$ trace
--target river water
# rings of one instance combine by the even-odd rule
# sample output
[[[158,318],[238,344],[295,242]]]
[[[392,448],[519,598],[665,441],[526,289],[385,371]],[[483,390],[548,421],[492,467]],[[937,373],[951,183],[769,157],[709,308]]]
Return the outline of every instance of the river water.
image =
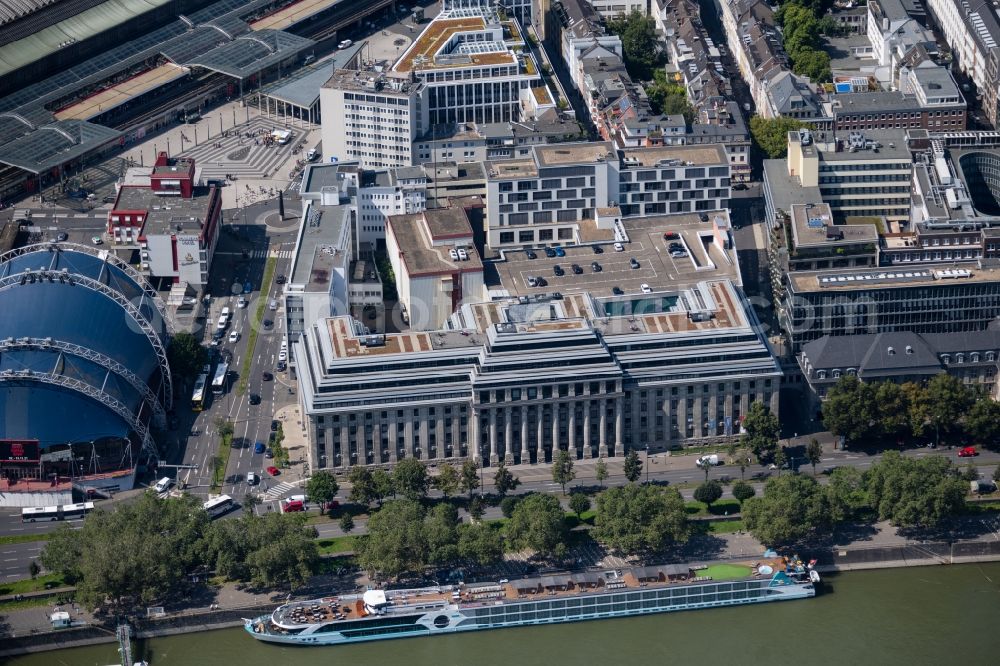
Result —
[[[1000,563],[853,572],[826,576],[821,594],[814,599],[609,620],[484,631],[438,637],[388,640],[337,647],[279,647],[257,642],[238,628],[148,640],[138,645],[152,666],[277,666],[329,666],[333,664],[378,664],[414,666],[655,665],[686,663],[714,663],[746,665],[827,664],[839,666],[869,664],[910,666],[948,664],[976,665],[1000,662]],[[118,662],[115,646],[109,645],[35,654],[7,661],[10,666],[101,666]]]

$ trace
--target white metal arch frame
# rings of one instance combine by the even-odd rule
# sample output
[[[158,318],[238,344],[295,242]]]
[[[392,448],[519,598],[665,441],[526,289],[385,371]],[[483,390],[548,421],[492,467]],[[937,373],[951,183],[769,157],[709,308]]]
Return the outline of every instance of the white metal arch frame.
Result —
[[[133,389],[140,393],[153,411],[158,420],[165,419],[165,412],[163,406],[147,384],[129,369],[117,361],[97,351],[77,344],[50,338],[10,338],[0,340],[0,354],[6,351],[23,349],[34,350],[39,349],[57,351],[89,360],[96,363],[107,370],[125,379]]]
[[[0,266],[15,257],[36,253],[59,253],[67,249],[94,257],[121,270],[138,286],[153,303],[165,325],[168,334],[172,334],[172,327],[169,320],[165,315],[165,305],[158,293],[139,272],[112,252],[81,244],[48,242],[29,245],[11,250],[0,255]],[[50,265],[50,270],[58,270]]]
[[[19,274],[10,275],[0,278],[0,291],[16,287],[33,284],[37,281],[66,282],[72,286],[81,286],[101,294],[117,303],[129,316],[145,335],[154,349],[163,379],[162,394],[163,398],[162,403],[167,410],[171,407],[173,396],[171,375],[165,347],[158,334],[135,305],[116,290],[94,279],[76,274],[66,274],[56,271],[26,270]]]
[[[5,370],[0,372],[0,383],[7,382],[25,382],[32,381],[70,389],[88,396],[96,400],[113,411],[127,422],[139,436],[142,442],[142,447],[155,457],[159,456],[147,426],[137,414],[133,414],[129,407],[112,396],[97,388],[80,380],[52,373],[44,373],[27,370]]]

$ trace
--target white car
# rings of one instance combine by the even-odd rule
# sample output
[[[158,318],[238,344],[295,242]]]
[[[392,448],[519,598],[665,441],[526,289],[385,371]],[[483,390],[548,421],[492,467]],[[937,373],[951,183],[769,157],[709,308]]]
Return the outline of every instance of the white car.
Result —
[[[279,352],[278,357],[278,361],[280,362],[287,361],[287,352],[283,350]]]
[[[649,294],[653,293],[651,288],[648,284],[644,283],[640,285],[640,288],[643,294]]]
[[[622,243],[618,242],[615,242],[613,246],[616,252],[622,252],[624,251],[624,247]]]
[[[228,339],[230,343],[237,343],[240,338],[240,334],[239,332],[234,330],[229,334],[229,338]]]
[[[248,302],[247,300],[244,296],[240,296],[237,303],[238,308],[242,309],[247,307],[248,306]]]

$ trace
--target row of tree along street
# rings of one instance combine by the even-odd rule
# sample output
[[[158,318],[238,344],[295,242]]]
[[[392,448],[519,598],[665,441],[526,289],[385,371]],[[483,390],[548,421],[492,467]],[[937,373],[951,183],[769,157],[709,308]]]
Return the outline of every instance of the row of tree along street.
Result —
[[[941,373],[926,383],[862,382],[854,375],[843,376],[829,391],[823,406],[823,423],[830,431],[852,443],[872,443],[881,441],[902,442],[916,440],[955,443],[965,436],[986,448],[997,449],[1000,445],[1000,404],[987,395],[967,386],[955,377]]]

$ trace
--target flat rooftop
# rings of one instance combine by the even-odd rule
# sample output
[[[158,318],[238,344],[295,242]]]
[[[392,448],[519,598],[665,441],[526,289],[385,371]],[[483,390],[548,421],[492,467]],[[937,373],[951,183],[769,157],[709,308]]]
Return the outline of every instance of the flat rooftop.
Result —
[[[138,187],[121,187],[114,210],[144,210],[148,212],[142,231],[143,235],[152,235],[180,233],[192,233],[194,229],[201,230],[207,217],[215,188],[195,188],[193,197],[185,199],[179,196],[170,196],[158,195],[148,188]]]
[[[340,189],[344,187],[346,173],[357,173],[361,168],[356,164],[315,164],[307,166],[302,186],[300,191],[304,193],[318,193],[328,187],[336,187]]]
[[[788,278],[793,290],[798,293],[821,291],[825,292],[852,291],[871,289],[905,288],[917,286],[959,286],[963,284],[995,282],[1000,281],[1000,268],[980,268],[977,262],[955,262],[946,265],[921,267],[897,267],[850,269],[788,273]]]
[[[120,106],[145,93],[188,75],[190,70],[170,63],[166,63],[143,72],[122,82],[106,88],[69,106],[57,110],[54,114],[57,120],[73,119],[88,120]]]
[[[615,155],[613,143],[606,142],[597,142],[553,144],[547,144],[536,146],[533,151],[539,167],[557,166],[569,164],[598,162],[603,159],[614,159]]]
[[[665,160],[679,160],[683,162],[689,162],[696,166],[729,163],[725,149],[721,144],[711,144],[698,146],[668,146],[649,148],[629,148],[621,151],[623,158],[627,160],[636,160],[641,166],[652,167]]]
[[[829,205],[824,203],[812,203],[808,204],[793,204],[790,211],[793,228],[793,235],[795,246],[801,248],[878,242],[878,232],[874,224],[847,224],[835,225]]]
[[[299,246],[291,272],[291,283],[304,285],[306,292],[329,292],[332,272],[336,267],[344,265],[350,252],[350,248],[340,247],[345,226],[350,225],[350,206],[327,206],[314,204],[309,207],[310,215],[299,241]]]
[[[677,289],[705,280],[727,278],[740,285],[741,281],[735,249],[724,249],[716,240],[714,229],[718,218],[723,237],[728,237],[729,219],[728,210],[706,212],[704,222],[699,214],[692,214],[623,219],[622,223],[630,240],[622,244],[625,251],[616,252],[611,241],[588,245],[562,246],[566,256],[549,258],[540,250],[534,250],[536,258],[530,259],[525,250],[504,250],[505,260],[495,264],[501,287],[512,295],[517,296],[554,292],[565,294],[588,293],[598,296],[611,296],[616,287],[628,295],[642,294],[641,285],[646,284],[654,291]],[[682,257],[672,257],[667,247],[674,242],[681,243],[687,254]],[[528,286],[528,277],[542,277],[546,281],[542,286]],[[664,233],[676,233],[679,238],[664,239]],[[565,274],[558,277],[555,269],[558,264]],[[576,274],[572,268],[575,263],[583,272]],[[632,268],[631,259],[638,261],[638,268]],[[594,246],[600,247],[603,253],[595,254]],[[593,261],[601,267],[599,271],[593,270]]]
[[[499,65],[500,64],[516,64],[517,60],[502,41],[497,43],[505,48],[501,51],[466,52],[444,61],[436,58],[452,38],[461,33],[486,31],[487,23],[483,16],[463,16],[461,17],[435,18],[415,40],[394,66],[393,70],[397,72],[407,72],[454,67]],[[484,42],[474,42],[480,45]]]
[[[490,161],[486,162],[487,168],[491,179],[517,179],[538,177],[538,169],[534,160],[530,159],[519,159],[517,160],[512,160]]]
[[[482,271],[483,265],[473,243],[473,232],[463,207],[455,207],[431,209],[421,213],[392,216],[388,218],[388,227],[402,252],[402,260],[410,276],[448,275],[460,272]],[[464,247],[468,255],[468,260],[452,260],[450,250],[455,249],[456,245]]]

